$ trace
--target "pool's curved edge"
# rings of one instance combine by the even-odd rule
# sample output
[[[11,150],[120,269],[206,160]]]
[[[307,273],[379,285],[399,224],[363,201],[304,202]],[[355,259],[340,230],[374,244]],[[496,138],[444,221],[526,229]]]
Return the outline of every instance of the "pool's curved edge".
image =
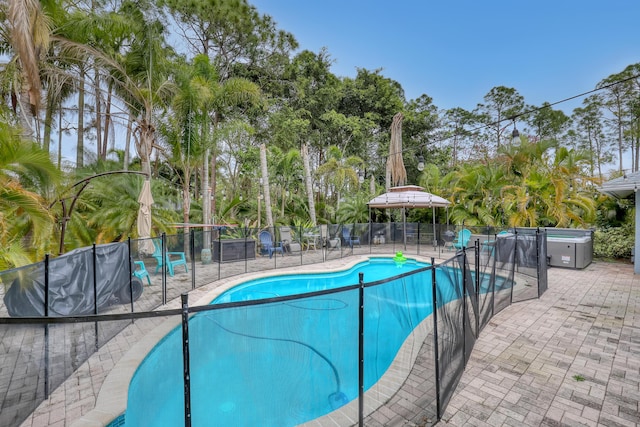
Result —
[[[180,324],[181,318],[177,316],[173,319],[168,319],[148,333],[124,354],[104,380],[97,397],[95,407],[90,411],[70,424],[70,427],[102,427],[107,426],[114,420],[126,412],[129,385],[137,369],[148,354],[164,337]],[[215,288],[205,292],[198,300],[190,305],[195,306],[208,304],[221,294],[232,287],[250,280],[265,277],[294,273],[299,274],[325,272],[330,269],[333,273],[350,269],[357,264],[372,258],[393,257],[395,253],[387,254],[356,255],[336,260],[327,261],[323,263],[298,266],[266,271],[246,273],[226,279],[222,279],[199,288],[201,290],[214,284]],[[431,259],[423,256],[413,254],[407,258],[420,262],[430,263]],[[169,303],[179,307],[179,298]]]
[[[175,318],[168,319],[146,334],[124,354],[104,380],[97,397],[95,406],[91,411],[72,423],[70,427],[103,427],[108,425],[115,419],[122,415],[126,409],[128,394],[128,386],[135,372],[142,361],[158,342],[174,329],[179,326],[181,321],[180,317],[176,316]]]

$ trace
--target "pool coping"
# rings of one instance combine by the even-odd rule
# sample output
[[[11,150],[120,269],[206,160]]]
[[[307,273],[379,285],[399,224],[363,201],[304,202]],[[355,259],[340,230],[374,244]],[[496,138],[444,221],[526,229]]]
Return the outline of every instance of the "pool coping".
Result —
[[[178,315],[161,323],[132,346],[115,365],[105,379],[98,394],[94,408],[71,423],[70,427],[102,427],[110,425],[126,412],[129,385],[138,367],[151,351],[167,334],[180,325],[181,320]],[[356,255],[319,264],[312,264],[282,269],[247,273],[218,281],[200,288],[201,291],[208,286],[216,285],[214,289],[208,290],[194,303],[189,305],[195,306],[208,304],[219,295],[232,287],[253,279],[284,275],[294,272],[298,274],[312,274],[325,271],[329,268],[336,272],[347,270],[359,263],[373,258],[392,257],[394,253],[378,254]],[[413,332],[406,339],[388,370],[383,376],[367,393],[369,394],[388,395],[383,389],[391,384],[384,378],[400,369],[408,374],[412,364],[406,365],[409,360],[415,361],[417,350],[407,360],[405,356],[407,342],[412,341]],[[328,417],[336,422],[340,420],[352,423],[345,414],[345,410],[358,401],[355,400],[341,408],[319,418]],[[367,401],[375,401],[375,407],[366,403],[366,413],[371,413],[384,403],[367,395]],[[422,262],[431,263],[431,258],[412,254],[406,258]],[[180,298],[170,302],[164,309],[180,305]],[[301,425],[313,425],[315,419]],[[430,316],[417,326],[416,330],[428,320]]]

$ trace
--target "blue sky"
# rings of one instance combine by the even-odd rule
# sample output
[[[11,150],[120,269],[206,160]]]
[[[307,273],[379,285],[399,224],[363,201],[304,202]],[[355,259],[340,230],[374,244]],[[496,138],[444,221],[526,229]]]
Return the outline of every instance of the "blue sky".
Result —
[[[459,107],[472,110],[494,86],[514,87],[524,98],[527,104],[538,106],[545,102],[555,102],[594,89],[597,83],[612,74],[620,72],[628,65],[640,62],[640,0],[542,0],[530,1],[476,0],[408,0],[395,2],[372,0],[248,0],[262,13],[273,17],[279,29],[293,33],[301,48],[317,52],[325,46],[335,62],[331,70],[340,77],[355,77],[357,68],[383,69],[382,74],[401,83],[409,100],[424,94],[429,95],[437,107],[444,109]],[[581,105],[582,99],[555,106],[570,115],[573,108]]]

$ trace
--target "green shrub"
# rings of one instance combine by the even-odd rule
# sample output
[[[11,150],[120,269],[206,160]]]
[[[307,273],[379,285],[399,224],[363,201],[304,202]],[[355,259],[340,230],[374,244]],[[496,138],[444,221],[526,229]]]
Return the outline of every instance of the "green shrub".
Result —
[[[614,227],[596,230],[594,234],[594,256],[604,258],[622,258],[629,259],[631,256],[631,252],[634,245],[634,227],[633,223],[627,223],[620,227]]]

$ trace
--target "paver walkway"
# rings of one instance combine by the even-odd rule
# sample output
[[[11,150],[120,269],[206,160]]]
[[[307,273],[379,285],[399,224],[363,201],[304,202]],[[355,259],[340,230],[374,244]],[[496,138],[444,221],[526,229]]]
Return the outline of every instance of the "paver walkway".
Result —
[[[579,426],[635,426],[640,424],[640,275],[634,275],[632,265],[595,262],[583,270],[551,268],[548,273],[549,289],[540,299],[514,304],[496,315],[481,333],[462,378],[439,426]],[[432,421],[420,415],[420,396],[406,390],[414,385],[410,378],[393,399],[368,418],[369,426],[412,426],[429,425]],[[54,404],[36,411],[23,425],[33,427],[43,425],[66,426],[92,406],[102,381],[86,384],[86,396],[80,393],[77,408],[66,408]],[[104,358],[99,364],[86,363],[79,371],[79,378],[102,378],[83,370],[106,369]]]
[[[634,274],[632,265],[595,262],[583,270],[549,268],[549,289],[540,299],[512,305],[494,317],[481,333],[462,378],[438,426],[640,426],[640,276]]]

